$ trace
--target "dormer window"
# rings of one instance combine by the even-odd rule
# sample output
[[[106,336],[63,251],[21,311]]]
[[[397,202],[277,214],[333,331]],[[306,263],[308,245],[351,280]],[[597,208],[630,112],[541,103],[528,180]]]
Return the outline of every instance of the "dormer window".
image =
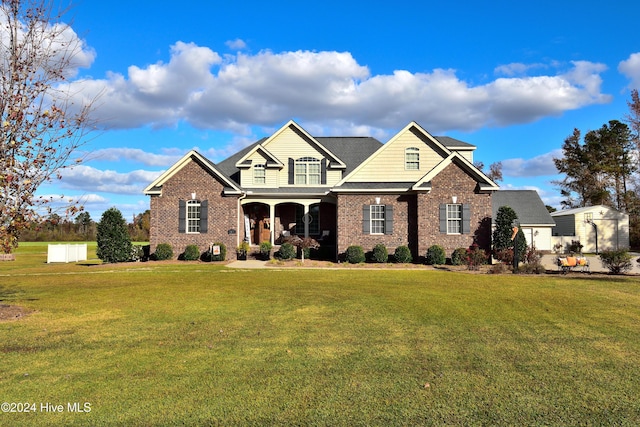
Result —
[[[419,148],[414,147],[410,147],[405,149],[405,170],[420,170],[419,153]]]
[[[321,181],[321,167],[320,160],[312,157],[303,157],[295,160],[295,184],[300,185],[320,185]]]
[[[257,164],[253,166],[253,183],[258,185],[262,184],[266,184],[266,176],[265,169],[266,165],[264,164]]]

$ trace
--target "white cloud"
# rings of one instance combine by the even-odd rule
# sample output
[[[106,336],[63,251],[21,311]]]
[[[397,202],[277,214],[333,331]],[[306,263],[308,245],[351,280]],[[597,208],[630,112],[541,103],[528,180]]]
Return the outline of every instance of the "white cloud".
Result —
[[[101,170],[84,165],[81,165],[62,171],[62,179],[60,182],[61,187],[77,191],[87,191],[120,194],[141,195],[145,187],[159,176],[163,172],[155,171],[151,171],[137,170],[125,173],[121,173],[110,170]]]
[[[85,160],[90,161],[96,160],[101,161],[113,161],[117,162],[124,161],[134,161],[149,166],[161,166],[163,167],[170,166],[182,157],[183,152],[176,154],[156,154],[147,152],[140,149],[126,148],[107,148],[93,151],[89,154],[87,154],[88,158]]]
[[[553,175],[558,173],[552,158],[562,158],[562,149],[557,149],[552,151],[535,157],[530,159],[516,158],[501,160],[503,175],[511,177],[529,177]]]
[[[631,89],[640,89],[640,52],[629,55],[628,59],[620,62],[617,70],[631,80],[629,87]]]
[[[511,77],[517,75],[523,75],[529,71],[534,69],[541,68],[546,68],[546,65],[537,63],[535,64],[512,63],[499,66],[494,69],[494,73]]]
[[[246,48],[247,46],[246,42],[238,38],[234,40],[230,40],[225,43],[227,47],[231,49],[238,50],[242,50]]]
[[[367,67],[359,64],[349,52],[309,51],[280,52],[263,51],[253,55],[239,53],[222,57],[208,48],[178,41],[171,49],[171,56],[168,63],[161,62],[144,67],[130,66],[127,76],[112,72],[103,80],[86,80],[74,82],[72,91],[89,99],[100,93],[96,113],[102,126],[109,128],[132,128],[144,126],[170,127],[182,120],[198,128],[225,130],[247,134],[252,125],[273,126],[292,118],[304,121],[305,126],[353,130],[362,129],[374,134],[404,126],[408,120],[416,120],[433,132],[456,130],[470,131],[489,126],[505,126],[533,121],[590,105],[609,102],[611,97],[601,93],[602,80],[600,74],[606,70],[605,65],[583,61],[572,63],[568,72],[551,75],[499,78],[484,85],[472,85],[458,77],[455,70],[436,69],[428,73],[415,73],[405,70],[398,70],[386,75],[372,75]],[[497,69],[507,75],[524,72],[544,65],[511,64]]]

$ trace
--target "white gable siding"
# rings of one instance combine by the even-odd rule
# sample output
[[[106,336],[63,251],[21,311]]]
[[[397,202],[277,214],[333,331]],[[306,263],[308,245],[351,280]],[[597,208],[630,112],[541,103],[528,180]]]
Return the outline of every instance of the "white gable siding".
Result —
[[[388,143],[393,145],[386,147],[371,159],[358,171],[350,178],[350,182],[398,182],[417,181],[421,178],[434,167],[443,160],[442,156],[436,152],[434,148],[423,141],[410,131],[406,131],[404,134],[400,135],[394,140]],[[405,170],[405,150],[411,147],[419,148],[420,166],[419,170]]]
[[[277,187],[279,172],[277,169],[271,168],[266,168],[265,173],[265,184],[254,184],[254,164],[266,164],[267,161],[263,155],[258,151],[256,151],[247,159],[251,161],[251,167],[240,170],[240,176],[241,186],[249,188],[255,187],[266,188],[273,188]]]

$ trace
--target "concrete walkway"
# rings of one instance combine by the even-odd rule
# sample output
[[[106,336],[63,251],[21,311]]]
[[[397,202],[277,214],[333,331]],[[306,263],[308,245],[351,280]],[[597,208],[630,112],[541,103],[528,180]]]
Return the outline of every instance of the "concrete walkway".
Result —
[[[226,266],[230,268],[245,269],[251,269],[266,268],[267,262],[260,260],[251,259],[244,261],[233,261],[226,265]]]

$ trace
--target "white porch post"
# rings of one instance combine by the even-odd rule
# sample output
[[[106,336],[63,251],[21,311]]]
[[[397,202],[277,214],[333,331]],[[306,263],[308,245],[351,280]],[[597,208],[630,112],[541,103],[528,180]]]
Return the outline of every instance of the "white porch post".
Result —
[[[275,227],[275,204],[273,203],[269,203],[270,213],[270,221],[269,226],[270,224],[270,242],[272,246],[275,244],[275,231],[274,233]]]
[[[305,238],[309,237],[309,227],[310,221],[304,221],[304,218],[311,218],[309,209],[310,205],[309,203],[305,203],[304,206],[303,225],[304,223],[304,234]]]

